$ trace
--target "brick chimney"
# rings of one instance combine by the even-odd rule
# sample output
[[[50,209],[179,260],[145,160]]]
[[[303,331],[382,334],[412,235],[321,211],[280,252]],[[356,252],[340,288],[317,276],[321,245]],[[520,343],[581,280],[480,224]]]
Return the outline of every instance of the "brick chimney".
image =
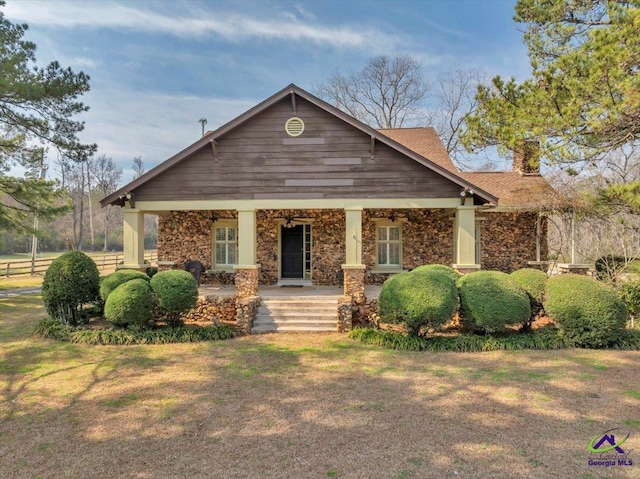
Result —
[[[540,149],[539,142],[535,140],[528,140],[523,143],[523,148],[519,151],[514,151],[513,164],[513,171],[520,173],[522,175],[540,175],[540,155],[539,153]]]

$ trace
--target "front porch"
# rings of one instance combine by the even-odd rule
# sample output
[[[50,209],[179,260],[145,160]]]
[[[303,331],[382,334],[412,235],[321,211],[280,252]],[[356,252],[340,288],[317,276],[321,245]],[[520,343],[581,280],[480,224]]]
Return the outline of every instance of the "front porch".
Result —
[[[341,201],[342,209],[330,202],[310,203],[309,208],[275,209],[282,201],[258,202],[260,209],[223,208],[226,204],[214,209],[158,211],[164,204],[138,202],[139,209],[125,208],[125,237],[131,240],[125,244],[126,267],[137,266],[137,247],[144,235],[142,217],[145,211],[159,213],[158,253],[159,269],[182,268],[185,262],[198,261],[204,265],[202,295],[209,305],[226,301],[224,317],[230,318],[235,307],[235,320],[249,333],[261,303],[276,298],[318,298],[336,296],[337,326],[340,331],[350,329],[354,321],[361,321],[371,308],[366,305],[377,300],[380,285],[391,275],[425,264],[449,264],[462,273],[479,270],[483,245],[480,225],[486,218],[477,216],[473,198],[466,198],[463,205],[459,199],[393,200],[375,200]],[[525,264],[535,249],[535,238],[528,238],[519,260]],[[522,215],[513,218],[513,222],[536,221]],[[499,226],[504,229],[504,217]],[[380,208],[382,204],[395,207]]]

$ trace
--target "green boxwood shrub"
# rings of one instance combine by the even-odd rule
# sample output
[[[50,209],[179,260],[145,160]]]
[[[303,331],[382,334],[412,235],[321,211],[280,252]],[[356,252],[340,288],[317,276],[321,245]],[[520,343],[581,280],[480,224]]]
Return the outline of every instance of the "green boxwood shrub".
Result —
[[[120,269],[106,276],[100,283],[100,298],[105,302],[112,291],[122,284],[133,279],[142,279],[150,282],[150,277],[147,275],[139,271],[130,269]]]
[[[628,313],[625,305],[612,288],[592,278],[580,275],[570,274],[565,274],[550,278],[547,282],[544,307],[546,312],[561,329],[568,338],[575,342],[577,346],[592,348],[606,347],[622,337],[625,332],[625,326]]]
[[[64,323],[75,325],[80,318],[83,305],[98,301],[99,273],[96,265],[90,257],[80,251],[70,251],[53,260],[45,274],[42,287],[42,297],[48,313],[52,318]]]
[[[496,271],[477,271],[461,277],[457,283],[460,296],[460,312],[464,323],[474,328],[481,329],[488,333],[503,331],[506,325],[515,325],[527,321],[531,315],[530,301],[526,292],[514,281],[510,278],[508,274]]]
[[[525,328],[530,329],[531,322],[543,314],[543,310],[544,294],[548,277],[546,273],[540,270],[531,268],[523,268],[510,273],[511,279],[521,286],[527,293],[529,297],[531,310],[530,320],[525,323]]]
[[[449,276],[454,283],[461,277],[460,273],[459,273],[452,268],[448,266],[439,264],[430,264],[428,265],[423,265],[415,268],[411,271],[416,273],[425,272],[438,272]]]
[[[151,288],[156,295],[159,308],[167,317],[167,321],[171,324],[180,324],[180,315],[186,312],[195,305],[198,297],[198,286],[196,281],[190,272],[181,270],[170,270],[156,273],[150,281]]]
[[[144,327],[148,326],[149,322],[152,318],[153,297],[149,283],[143,279],[142,278],[132,279],[120,285],[109,294],[105,304],[104,313],[105,319],[117,326],[123,327],[134,325]]]
[[[388,279],[383,285],[378,301],[378,313],[382,322],[404,324],[410,334],[417,335],[422,327],[436,328],[450,320],[456,312],[458,301],[456,286],[448,273],[436,270],[422,270],[397,274]]]
[[[618,294],[625,304],[633,323],[640,315],[640,281],[625,281],[618,286]]]

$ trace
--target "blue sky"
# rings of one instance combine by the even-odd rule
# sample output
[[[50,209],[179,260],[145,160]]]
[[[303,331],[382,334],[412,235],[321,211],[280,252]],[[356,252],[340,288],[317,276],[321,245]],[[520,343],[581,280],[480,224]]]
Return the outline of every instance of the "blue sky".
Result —
[[[29,23],[27,39],[36,43],[39,66],[54,60],[90,75],[91,91],[81,99],[92,109],[81,117],[87,122],[81,140],[98,143],[98,154],[107,154],[124,167],[126,181],[130,180],[132,157],[141,156],[148,170],[198,139],[202,131],[198,119],[207,118],[207,129],[215,129],[292,82],[313,93],[315,85],[337,71],[344,73],[362,68],[370,57],[381,54],[409,54],[422,63],[426,79],[457,69],[480,68],[492,76],[497,74],[524,79],[530,71],[526,50],[513,18],[515,0],[331,1],[189,1],[8,0],[3,12],[12,23]]]

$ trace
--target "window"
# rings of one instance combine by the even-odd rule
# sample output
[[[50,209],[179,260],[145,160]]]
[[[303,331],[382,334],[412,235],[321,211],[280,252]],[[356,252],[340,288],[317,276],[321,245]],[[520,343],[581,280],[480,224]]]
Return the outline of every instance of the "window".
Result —
[[[377,226],[377,265],[381,267],[401,267],[401,227],[393,225],[395,226]]]
[[[214,224],[213,231],[214,244],[213,247],[213,263],[215,269],[231,269],[237,262],[237,226],[235,222],[225,221],[221,221]]]

